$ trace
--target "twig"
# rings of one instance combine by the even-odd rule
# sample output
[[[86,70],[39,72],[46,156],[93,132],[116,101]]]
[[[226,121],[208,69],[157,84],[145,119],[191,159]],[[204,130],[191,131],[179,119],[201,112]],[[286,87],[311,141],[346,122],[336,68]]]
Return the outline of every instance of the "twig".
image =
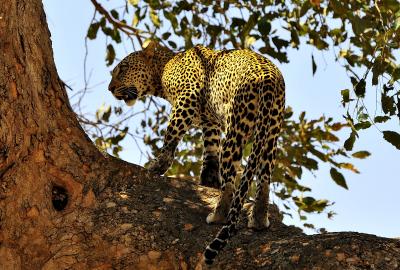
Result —
[[[141,47],[143,43],[140,35],[141,31],[126,24],[114,19],[102,5],[95,0],[91,0],[96,10],[100,13],[112,24],[117,28],[119,29],[128,35],[135,35]]]

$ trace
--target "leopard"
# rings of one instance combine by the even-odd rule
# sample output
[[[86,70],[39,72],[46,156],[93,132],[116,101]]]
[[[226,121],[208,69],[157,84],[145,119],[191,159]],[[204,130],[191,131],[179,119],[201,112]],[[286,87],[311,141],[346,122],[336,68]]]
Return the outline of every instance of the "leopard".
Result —
[[[149,162],[147,169],[156,174],[163,175],[173,163],[175,151],[184,134],[192,127],[200,128],[203,136],[203,163],[200,175],[200,184],[218,186],[220,193],[215,207],[205,220],[209,224],[224,224],[215,237],[205,249],[203,258],[206,264],[212,264],[218,254],[237,231],[240,214],[250,187],[254,180],[256,184],[254,203],[248,214],[247,226],[254,230],[262,230],[269,227],[268,211],[269,199],[269,187],[275,163],[279,136],[284,117],[285,99],[285,82],[282,74],[275,64],[264,56],[249,49],[215,50],[199,44],[182,52],[175,52],[152,40],[144,49],[131,53],[118,63],[112,72],[112,76],[108,89],[116,99],[123,101],[131,107],[137,99],[149,96],[155,96],[167,100],[171,105],[171,111],[164,137],[163,145],[156,157]],[[241,174],[243,154],[246,144],[252,142],[251,151],[245,163],[245,167]]]

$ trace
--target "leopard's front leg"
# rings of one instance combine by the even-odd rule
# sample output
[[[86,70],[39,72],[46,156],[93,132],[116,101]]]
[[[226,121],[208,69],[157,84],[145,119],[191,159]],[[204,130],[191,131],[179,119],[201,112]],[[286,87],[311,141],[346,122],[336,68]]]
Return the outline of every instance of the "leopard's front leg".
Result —
[[[165,133],[164,140],[164,144],[156,158],[152,159],[149,163],[147,167],[153,173],[161,175],[165,173],[171,165],[173,161],[176,148],[183,135],[188,131],[192,124],[193,120],[195,116],[195,110],[189,106],[189,107],[183,105],[187,104],[191,104],[191,100],[186,96],[177,99],[171,113],[169,123]]]

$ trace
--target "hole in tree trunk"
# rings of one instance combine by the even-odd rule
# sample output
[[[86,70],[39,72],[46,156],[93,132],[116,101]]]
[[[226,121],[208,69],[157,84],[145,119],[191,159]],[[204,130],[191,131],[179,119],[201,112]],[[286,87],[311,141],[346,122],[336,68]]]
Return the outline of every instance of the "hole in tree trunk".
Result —
[[[56,211],[60,211],[64,210],[67,205],[68,201],[68,193],[66,189],[60,186],[54,185],[53,184],[52,193],[52,202],[53,206]]]

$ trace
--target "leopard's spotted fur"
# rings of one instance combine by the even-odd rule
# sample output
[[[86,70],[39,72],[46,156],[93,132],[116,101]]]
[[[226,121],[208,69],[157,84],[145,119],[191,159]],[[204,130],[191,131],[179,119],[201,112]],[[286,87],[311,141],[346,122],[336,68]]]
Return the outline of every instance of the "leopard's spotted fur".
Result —
[[[283,117],[285,89],[283,77],[275,65],[262,56],[249,50],[216,51],[200,46],[175,54],[153,42],[145,50],[131,54],[121,61],[114,70],[109,88],[117,99],[122,99],[131,105],[139,96],[152,95],[164,98],[172,104],[172,111],[169,124],[165,133],[164,145],[156,159],[152,160],[149,169],[158,174],[163,174],[172,163],[176,146],[188,129],[194,125],[200,126],[203,130],[204,146],[204,159],[201,177],[202,184],[221,184],[221,193],[216,208],[207,218],[207,223],[226,223],[204,253],[206,263],[211,263],[230,237],[234,234],[242,206],[251,182],[255,177],[257,184],[255,204],[249,216],[248,227],[256,229],[268,228],[268,205],[270,177],[274,166],[277,141]],[[244,147],[252,135],[254,139],[252,150],[238,188],[235,188],[235,178],[240,167]],[[225,132],[225,138],[221,143],[221,132]]]

